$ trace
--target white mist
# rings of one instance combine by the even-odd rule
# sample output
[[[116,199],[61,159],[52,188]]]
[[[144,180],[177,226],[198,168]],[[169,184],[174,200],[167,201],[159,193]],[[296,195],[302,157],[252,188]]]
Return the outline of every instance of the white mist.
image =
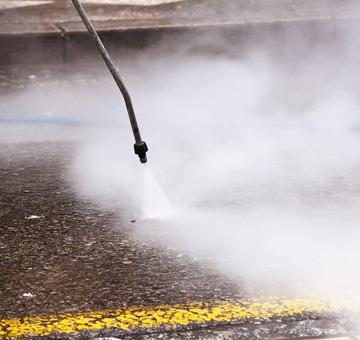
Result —
[[[162,218],[170,215],[174,211],[170,203],[163,190],[159,184],[154,177],[147,164],[143,164],[143,178],[142,201],[142,214],[143,218]]]
[[[193,254],[198,258],[209,260],[217,270],[227,276],[251,283],[262,281],[268,289],[282,287],[307,292],[322,292],[332,296],[344,293],[360,296],[359,208],[360,198],[360,136],[358,130],[360,119],[357,56],[353,60],[350,53],[341,53],[342,58],[328,53],[324,60],[320,54],[313,56],[309,53],[307,60],[297,60],[291,65],[259,55],[243,59],[219,57],[158,58],[142,62],[141,77],[130,78],[129,90],[132,94],[142,135],[149,146],[148,160],[161,186],[159,188],[146,167],[142,167],[132,149],[132,139],[128,125],[120,130],[114,126],[107,134],[88,137],[92,142],[85,142],[74,163],[76,170],[74,178],[80,197],[86,193],[96,202],[102,201],[119,212],[122,224],[136,218],[135,230],[140,237],[175,246],[183,253]],[[126,112],[115,107],[120,102],[118,92],[107,97],[108,109],[107,113],[112,119]],[[167,194],[176,211],[181,211],[175,218],[159,219],[170,207],[161,190]],[[142,187],[142,170],[148,185]],[[140,215],[154,218],[141,220]],[[112,112],[110,102],[114,104]]]

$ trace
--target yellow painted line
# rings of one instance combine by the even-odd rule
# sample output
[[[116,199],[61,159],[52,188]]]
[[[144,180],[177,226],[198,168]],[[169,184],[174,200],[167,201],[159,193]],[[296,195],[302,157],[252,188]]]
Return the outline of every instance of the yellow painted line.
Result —
[[[292,316],[304,316],[308,314],[319,316],[324,313],[339,313],[345,310],[350,310],[355,307],[344,303],[335,303],[319,300],[295,299],[274,299],[265,301],[256,300],[220,301],[212,303],[191,303],[171,306],[167,305],[152,307],[141,306],[123,309],[73,314],[45,315],[18,319],[0,320],[0,338],[17,338],[23,336],[40,336],[49,335],[54,332],[65,333],[78,333],[82,331],[96,331],[110,329],[127,332],[141,328],[153,328],[168,325],[175,329],[180,325],[209,325],[221,322],[253,322],[268,319],[276,320],[283,317]]]

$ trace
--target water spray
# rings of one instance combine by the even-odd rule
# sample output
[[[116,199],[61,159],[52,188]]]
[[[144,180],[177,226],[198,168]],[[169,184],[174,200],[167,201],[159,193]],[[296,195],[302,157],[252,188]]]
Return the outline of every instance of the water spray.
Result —
[[[115,81],[119,88],[119,89],[123,96],[127,110],[133,133],[135,140],[134,149],[135,153],[139,156],[141,163],[146,163],[147,161],[146,153],[148,150],[146,143],[142,140],[132,103],[130,95],[116,68],[91,22],[82,6],[78,0],[71,0],[73,4],[78,12],[82,20],[88,31],[94,40],[98,49],[98,50],[106,64]]]

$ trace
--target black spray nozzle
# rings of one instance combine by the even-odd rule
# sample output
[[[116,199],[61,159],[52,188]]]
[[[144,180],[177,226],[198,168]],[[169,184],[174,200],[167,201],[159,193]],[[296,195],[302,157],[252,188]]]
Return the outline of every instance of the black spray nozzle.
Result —
[[[146,163],[147,161],[146,153],[148,150],[148,148],[145,142],[143,141],[139,142],[141,143],[135,143],[134,146],[135,154],[137,154],[139,156],[141,164],[142,163]]]

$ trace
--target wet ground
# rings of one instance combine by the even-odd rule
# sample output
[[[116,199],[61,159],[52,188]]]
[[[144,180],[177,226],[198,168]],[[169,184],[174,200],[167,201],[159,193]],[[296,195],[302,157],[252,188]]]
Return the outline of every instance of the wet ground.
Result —
[[[1,289],[1,319],[34,315],[107,309],[113,309],[130,306],[184,303],[188,301],[208,301],[233,297],[241,297],[243,293],[239,285],[222,277],[201,263],[185,256],[181,256],[165,246],[135,242],[132,229],[136,227],[113,211],[98,210],[88,202],[76,198],[73,189],[65,180],[69,163],[73,153],[72,146],[68,144],[20,144],[14,145],[2,144],[1,153]]]
[[[46,143],[22,143],[2,144],[0,155],[1,196],[0,235],[1,274],[0,283],[1,302],[0,309],[0,319],[22,318],[29,316],[97,311],[127,307],[185,304],[191,301],[211,302],[248,298],[249,290],[241,282],[222,275],[212,267],[211,262],[190,257],[167,245],[144,240],[139,241],[134,232],[136,225],[116,211],[97,208],[92,202],[76,197],[74,189],[67,180],[68,169],[77,146],[73,143],[50,142]],[[341,334],[353,335],[354,321],[349,315],[344,318],[304,316],[300,318],[285,317],[272,323],[266,322],[259,325],[236,325],[186,331],[186,327],[182,331],[145,335],[120,335],[124,339],[248,339],[283,337],[314,337]],[[252,282],[251,296],[264,296],[263,283]],[[102,337],[119,336],[119,331],[102,331]],[[81,338],[88,338],[90,334],[84,333]],[[256,294],[257,289],[262,290]]]

